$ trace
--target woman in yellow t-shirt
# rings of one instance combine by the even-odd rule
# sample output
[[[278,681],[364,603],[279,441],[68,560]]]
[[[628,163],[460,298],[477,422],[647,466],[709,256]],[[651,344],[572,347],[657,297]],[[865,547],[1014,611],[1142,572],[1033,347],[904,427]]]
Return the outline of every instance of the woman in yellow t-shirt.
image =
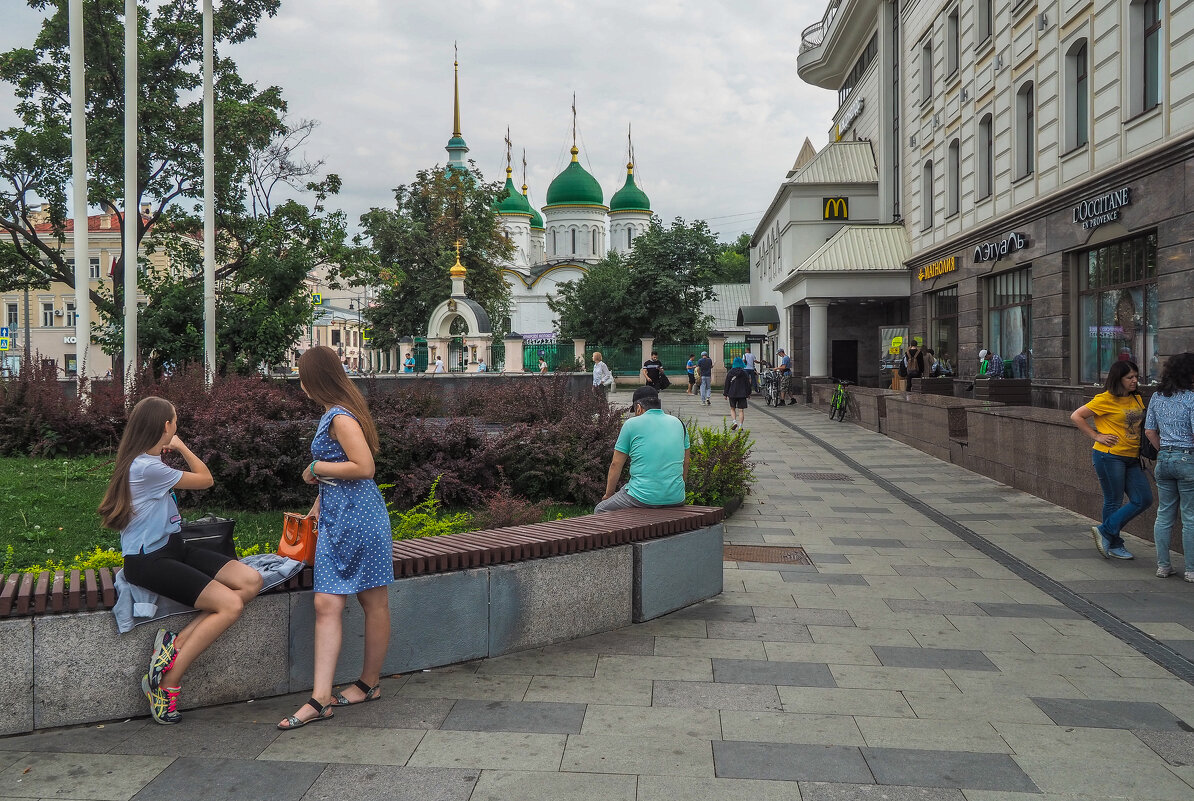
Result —
[[[1132,559],[1132,554],[1126,549],[1120,531],[1129,521],[1147,509],[1154,500],[1147,476],[1139,463],[1138,454],[1145,412],[1145,406],[1137,389],[1139,370],[1132,361],[1122,360],[1114,363],[1108,371],[1104,391],[1071,414],[1071,419],[1080,430],[1093,440],[1092,461],[1103,493],[1102,524],[1091,528],[1096,547],[1103,558]],[[1125,493],[1128,500],[1121,505]]]

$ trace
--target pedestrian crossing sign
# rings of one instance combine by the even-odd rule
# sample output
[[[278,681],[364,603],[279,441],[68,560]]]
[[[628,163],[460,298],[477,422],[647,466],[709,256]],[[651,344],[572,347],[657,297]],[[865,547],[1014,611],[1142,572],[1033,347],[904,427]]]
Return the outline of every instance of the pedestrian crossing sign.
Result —
[[[312,301],[313,305],[317,306],[322,305],[322,294],[318,292],[314,292],[312,295]]]
[[[11,347],[11,338],[7,336],[0,336],[0,351],[8,351]]]

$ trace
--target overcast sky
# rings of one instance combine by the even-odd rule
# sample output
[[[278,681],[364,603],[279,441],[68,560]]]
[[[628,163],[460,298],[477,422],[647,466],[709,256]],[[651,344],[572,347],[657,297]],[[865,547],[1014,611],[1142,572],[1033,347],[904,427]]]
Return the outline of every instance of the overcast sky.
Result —
[[[451,134],[453,40],[459,44],[462,128],[471,153],[488,180],[504,179],[506,125],[515,145],[516,185],[521,183],[521,151],[526,148],[531,201],[541,208],[551,179],[568,163],[571,140],[571,98],[576,92],[581,163],[599,180],[607,201],[625,179],[627,124],[633,125],[637,180],[662,218],[705,219],[724,240],[753,230],[808,135],[818,149],[824,145],[836,95],[801,83],[795,70],[800,32],[823,15],[826,0],[588,0],[524,0],[518,3],[477,0],[283,0],[278,16],[260,23],[258,38],[234,49],[242,77],[260,85],[281,85],[293,116],[322,122],[307,146],[310,159],[326,158],[326,170],[340,174],[345,184],[338,202],[354,223],[368,207],[392,205],[392,187],[411,181],[416,170],[446,161],[444,146]],[[0,0],[0,51],[30,44],[41,18],[18,0]],[[0,127],[14,124],[11,88],[0,83]]]

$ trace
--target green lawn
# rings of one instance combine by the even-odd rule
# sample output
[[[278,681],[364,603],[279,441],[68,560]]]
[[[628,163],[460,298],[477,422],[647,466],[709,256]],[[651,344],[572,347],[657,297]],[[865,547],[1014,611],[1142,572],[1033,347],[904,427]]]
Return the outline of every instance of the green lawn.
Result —
[[[88,457],[72,459],[42,459],[8,457],[0,459],[0,570],[18,570],[50,560],[71,563],[75,555],[92,551],[95,547],[119,549],[119,534],[102,528],[97,511],[111,473],[111,457]],[[181,509],[184,518],[195,518],[210,513],[234,519],[237,544],[243,548],[260,545],[263,552],[275,551],[280,535],[282,515],[281,511],[249,512],[201,506]],[[590,513],[591,509],[552,504],[546,511],[544,520]],[[5,568],[7,545],[13,547],[12,564]],[[292,511],[306,512],[306,508]]]

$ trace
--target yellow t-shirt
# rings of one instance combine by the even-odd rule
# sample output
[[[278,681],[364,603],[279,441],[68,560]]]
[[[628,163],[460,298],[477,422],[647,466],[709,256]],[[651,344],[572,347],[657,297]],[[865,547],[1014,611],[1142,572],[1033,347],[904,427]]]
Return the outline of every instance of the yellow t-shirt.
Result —
[[[1119,456],[1134,457],[1138,455],[1142,425],[1145,417],[1145,408],[1138,395],[1116,396],[1106,391],[1095,396],[1086,406],[1096,413],[1093,419],[1094,428],[1101,434],[1113,434],[1118,436],[1118,442],[1113,446],[1107,446],[1097,442],[1092,446],[1097,450]]]

